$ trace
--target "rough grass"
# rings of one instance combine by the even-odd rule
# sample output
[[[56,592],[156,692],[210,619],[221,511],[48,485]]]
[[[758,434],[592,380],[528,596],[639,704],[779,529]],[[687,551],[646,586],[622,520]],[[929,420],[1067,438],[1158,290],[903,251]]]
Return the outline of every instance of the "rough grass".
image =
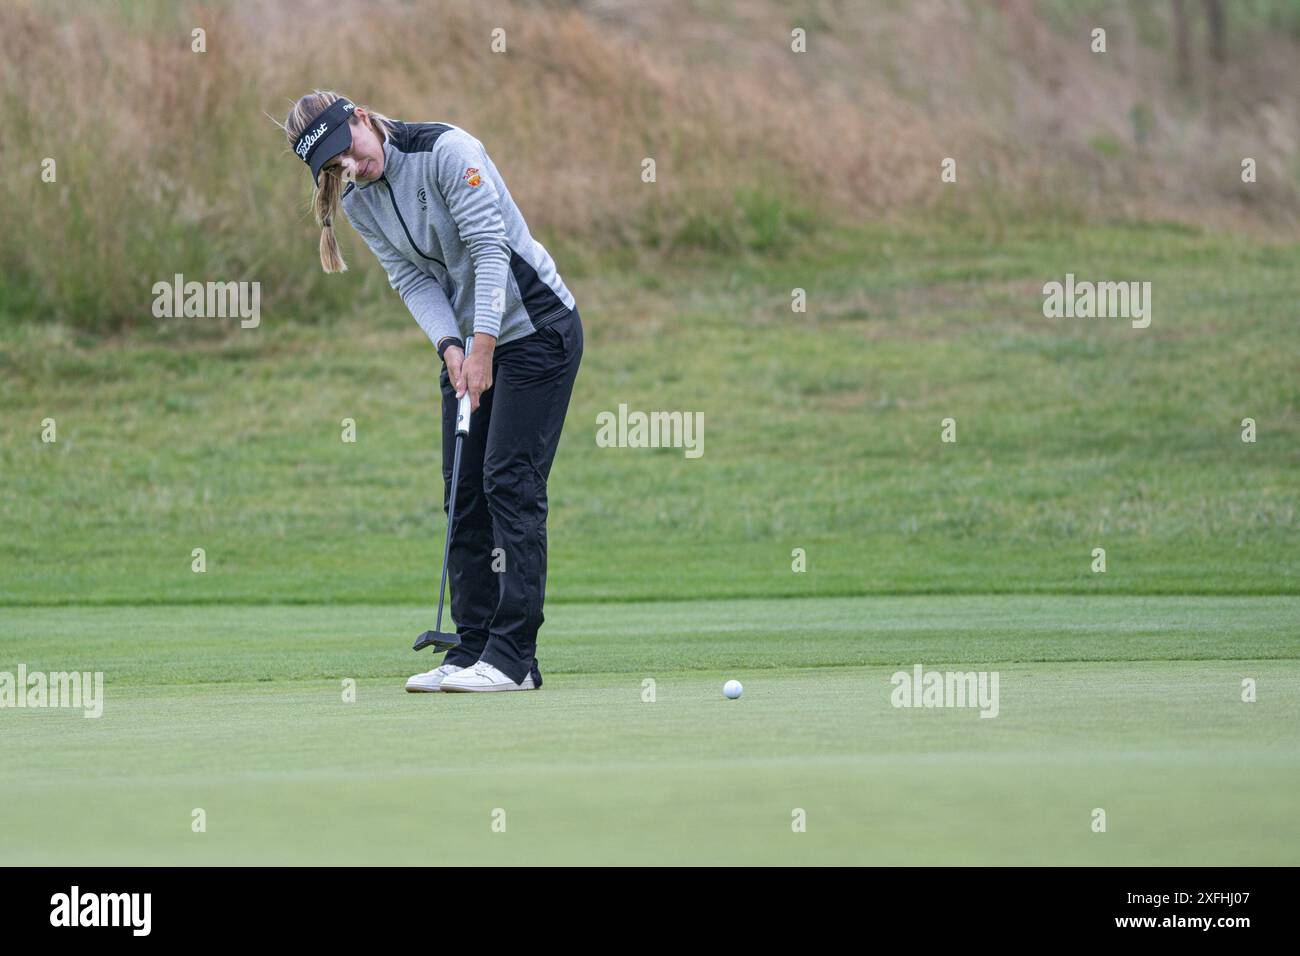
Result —
[[[1299,283],[1296,247],[1214,237],[1183,228],[1025,229],[990,243],[985,232],[894,224],[839,233],[778,256],[745,255],[637,264],[624,273],[601,262],[574,285],[586,328],[585,358],[551,483],[551,598],[559,600],[936,592],[1051,591],[1082,593],[1296,593],[1300,443],[1292,327]],[[5,333],[0,380],[0,602],[428,602],[435,586],[443,533],[435,353],[391,294],[382,309],[316,328],[267,320],[260,329],[193,341],[188,329],[83,346],[59,327],[28,325]],[[1041,284],[1066,274],[1151,280],[1154,322],[1141,332],[1122,320],[1045,320]],[[704,457],[688,460],[681,449],[598,448],[595,416],[620,406],[704,412]],[[790,289],[807,290],[808,313],[790,312]],[[39,441],[44,418],[58,422],[58,443]],[[356,419],[358,443],[341,442],[342,419]],[[1240,422],[1255,418],[1259,441],[1242,443]],[[957,443],[940,442],[941,421],[956,419]],[[206,549],[208,572],[190,571],[192,549]],[[1107,549],[1107,572],[1089,570],[1095,547]],[[807,573],[791,573],[793,549],[806,550]]]
[[[398,119],[459,123],[484,140],[534,230],[588,252],[614,247],[686,255],[786,247],[814,224],[844,224],[890,212],[1069,220],[1161,215],[1199,223],[1294,225],[1300,205],[1297,118],[1276,91],[1294,88],[1297,39],[1277,24],[1277,5],[1232,5],[1230,63],[1218,68],[1198,58],[1194,91],[1174,88],[1164,10],[1137,12],[1118,0],[1069,14],[1058,5],[931,0],[914,3],[699,3],[518,4],[494,0],[469,5],[391,0],[92,4],[19,0],[0,9],[0,101],[5,113],[0,201],[15,227],[0,231],[0,322],[59,321],[102,333],[153,323],[151,285],[179,273],[194,281],[258,281],[277,318],[315,321],[351,310],[355,291],[320,274],[307,204],[309,181],[276,125],[294,99],[314,87],[331,87]],[[1099,16],[1111,31],[1113,51],[1102,57],[1086,50],[1087,26]],[[1238,166],[1243,155],[1259,162],[1258,183],[1243,186]],[[940,161],[957,159],[958,183],[940,183]],[[808,30],[808,52],[791,52],[790,29]],[[353,38],[322,70],[320,50],[336,50],[341,33]],[[492,53],[490,29],[506,30],[507,52]],[[207,51],[191,52],[190,30],[205,29]],[[45,159],[58,163],[55,183],[40,178]],[[646,157],[657,163],[653,184],[640,178]],[[353,262],[366,253],[356,242],[347,250]]]

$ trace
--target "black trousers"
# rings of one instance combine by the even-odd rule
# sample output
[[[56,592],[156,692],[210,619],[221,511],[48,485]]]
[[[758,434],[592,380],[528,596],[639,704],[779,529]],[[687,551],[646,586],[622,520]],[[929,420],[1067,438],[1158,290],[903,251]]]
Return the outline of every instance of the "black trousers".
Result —
[[[576,308],[529,335],[495,348],[492,387],[482,395],[463,446],[449,563],[452,614],[462,643],[445,654],[444,663],[469,666],[482,658],[518,684],[531,672],[535,685],[542,686],[536,656],[537,633],[542,625],[546,578],[548,480],[583,351],[583,328]],[[445,365],[441,371],[444,505],[447,511],[451,488],[457,402]]]

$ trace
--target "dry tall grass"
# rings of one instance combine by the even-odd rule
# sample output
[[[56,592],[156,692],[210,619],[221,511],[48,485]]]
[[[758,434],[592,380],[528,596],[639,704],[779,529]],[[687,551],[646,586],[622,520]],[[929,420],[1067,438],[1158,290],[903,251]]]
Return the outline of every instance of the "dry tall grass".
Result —
[[[266,113],[282,118],[291,99],[313,86],[328,86],[402,120],[456,122],[485,141],[534,229],[580,249],[779,248],[796,227],[894,213],[1020,216],[1159,215],[1194,221],[1257,220],[1292,226],[1300,209],[1300,125],[1295,94],[1300,43],[1250,22],[1235,23],[1233,56],[1224,68],[1200,71],[1195,93],[1175,90],[1170,54],[1151,43],[1120,0],[1090,5],[1109,32],[1110,53],[1088,52],[1088,22],[1033,0],[805,3],[600,0],[570,3],[296,0],[260,3],[82,3],[11,0],[0,11],[5,229],[0,234],[0,315],[62,318],[84,327],[115,327],[149,320],[150,284],[179,272],[198,279],[258,279],[273,316],[343,308],[358,289],[320,276],[306,201],[309,180]],[[1259,160],[1259,184],[1243,188],[1237,168],[1243,155]],[[939,161],[958,158],[959,188],[939,183]],[[58,184],[41,183],[38,166],[45,156],[58,160]],[[650,187],[639,179],[644,156],[657,160],[658,182]],[[790,52],[790,29],[808,29],[808,53]],[[207,30],[207,53],[190,52],[192,28]],[[494,27],[506,30],[507,54],[489,48]]]

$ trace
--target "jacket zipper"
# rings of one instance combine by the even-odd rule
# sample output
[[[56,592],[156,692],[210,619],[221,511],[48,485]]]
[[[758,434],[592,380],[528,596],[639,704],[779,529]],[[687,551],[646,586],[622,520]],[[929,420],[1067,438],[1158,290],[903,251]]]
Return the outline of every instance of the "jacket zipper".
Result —
[[[444,270],[449,272],[445,263],[434,257],[425,254],[415,242],[399,210],[392,187],[384,174],[380,178],[387,188],[392,207],[412,248],[424,259],[438,263]]]

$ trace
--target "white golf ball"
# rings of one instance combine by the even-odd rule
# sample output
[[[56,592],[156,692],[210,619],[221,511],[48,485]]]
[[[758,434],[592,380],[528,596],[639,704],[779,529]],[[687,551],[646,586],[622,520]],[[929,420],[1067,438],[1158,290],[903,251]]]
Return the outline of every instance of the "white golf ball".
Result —
[[[733,700],[739,698],[743,692],[743,685],[738,681],[733,679],[727,681],[724,685],[723,690],[724,696]]]

